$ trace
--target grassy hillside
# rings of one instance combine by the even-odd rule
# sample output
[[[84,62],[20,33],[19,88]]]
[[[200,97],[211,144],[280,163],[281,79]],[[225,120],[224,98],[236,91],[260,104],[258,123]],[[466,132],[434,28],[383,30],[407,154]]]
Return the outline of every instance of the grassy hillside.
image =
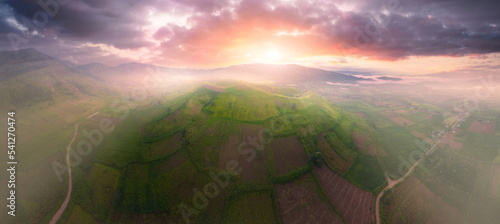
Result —
[[[312,92],[298,94],[298,90],[265,87],[233,82],[223,85],[205,83],[184,91],[173,91],[164,95],[148,98],[126,112],[111,108],[112,96],[103,99],[94,111],[101,111],[96,117],[85,120],[90,110],[72,111],[79,106],[63,107],[58,103],[42,110],[41,117],[55,121],[68,113],[68,117],[46,134],[47,143],[39,145],[46,149],[54,145],[47,136],[57,136],[61,140],[54,149],[35,152],[36,157],[25,156],[26,161],[31,160],[26,172],[30,173],[42,166],[48,166],[47,175],[53,175],[51,183],[57,186],[59,193],[66,190],[67,177],[60,184],[50,168],[51,159],[43,160],[49,156],[57,156],[60,164],[65,153],[63,149],[71,137],[75,122],[82,120],[74,146],[88,139],[82,132],[97,129],[103,120],[108,120],[115,126],[112,132],[103,134],[101,142],[93,147],[92,151],[82,157],[80,162],[75,162],[73,182],[73,197],[59,222],[68,223],[79,218],[92,222],[133,222],[147,218],[149,222],[183,222],[186,208],[197,209],[188,219],[193,223],[232,223],[250,219],[257,219],[264,223],[280,223],[280,217],[274,190],[275,185],[296,181],[309,174],[315,178],[313,166],[327,166],[327,172],[337,173],[361,191],[373,192],[385,184],[383,173],[374,156],[366,154],[366,150],[358,148],[352,133],[371,133],[370,126],[363,120],[339,108],[324,98]],[[37,206],[22,208],[25,213],[39,214],[32,219],[47,222],[54,213],[65,195],[61,193],[52,200],[34,201]],[[325,203],[322,208],[338,214],[340,221],[345,214],[338,213],[336,206],[326,195],[320,182],[316,180],[310,183]],[[193,204],[193,199],[200,191],[208,201],[204,206]],[[91,105],[98,97],[90,95],[88,100],[77,103]],[[238,171],[236,175],[223,176],[228,170]],[[30,144],[44,142],[39,139]],[[213,176],[219,174],[218,182]],[[342,161],[342,170],[337,168]],[[26,190],[30,196],[35,193]],[[44,206],[52,209],[42,210]],[[261,210],[250,209],[257,207]]]

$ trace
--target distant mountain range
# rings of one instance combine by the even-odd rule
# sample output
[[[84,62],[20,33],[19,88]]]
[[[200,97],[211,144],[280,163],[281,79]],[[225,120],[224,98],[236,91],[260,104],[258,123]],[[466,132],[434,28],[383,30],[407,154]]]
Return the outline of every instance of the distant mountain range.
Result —
[[[170,83],[180,80],[231,79],[247,81],[257,81],[279,83],[313,83],[322,82],[355,84],[359,81],[368,81],[372,79],[291,64],[285,65],[263,64],[245,64],[213,69],[199,69],[171,68],[139,63],[127,63],[113,67],[98,63],[93,63],[82,65],[76,65],[44,54],[32,48],[15,51],[0,51],[0,86],[4,95],[0,101],[4,105],[22,107],[46,101],[55,101],[60,98],[72,97],[76,98],[109,93],[113,88],[136,87],[143,85],[144,80],[150,75],[155,76],[155,80],[161,80]]]
[[[80,69],[69,63],[46,55],[34,49],[30,48],[17,51],[0,51],[0,95],[0,106],[4,108],[20,108],[38,105],[39,108],[55,104],[70,99],[87,99],[93,96],[104,96],[116,92],[103,83],[82,73]]]

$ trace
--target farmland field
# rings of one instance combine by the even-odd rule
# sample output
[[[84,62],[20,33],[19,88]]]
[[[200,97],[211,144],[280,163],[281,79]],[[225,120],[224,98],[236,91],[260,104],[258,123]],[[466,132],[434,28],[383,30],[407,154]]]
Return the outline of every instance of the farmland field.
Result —
[[[326,168],[316,168],[315,172],[321,185],[329,198],[333,203],[347,223],[373,223],[374,218],[373,214],[374,206],[374,197],[372,193],[364,191],[345,180],[340,176],[331,171]]]
[[[277,223],[275,218],[274,211],[272,204],[271,198],[268,194],[262,193],[252,193],[243,197],[241,197],[232,199],[231,203],[228,206],[225,211],[226,215],[224,222],[229,224],[236,223],[261,223],[265,224],[272,223]]]
[[[425,184],[421,183],[418,179],[413,176],[401,184],[396,186],[394,190],[383,197],[380,205],[383,209],[384,217],[382,222],[389,223],[465,223],[465,219],[466,215],[458,209],[444,201],[437,195],[428,189]],[[428,201],[432,201],[432,203],[427,203]]]
[[[342,174],[344,174],[352,163],[352,161],[346,160],[336,153],[336,152],[331,146],[326,139],[326,134],[320,134],[322,135],[318,135],[318,147],[322,153],[326,163],[327,163],[334,169],[338,172]]]
[[[476,121],[474,121],[469,128],[470,131],[472,131],[485,134],[493,134],[495,131],[496,123],[494,122],[484,123],[480,123]]]
[[[19,151],[19,157],[23,162],[20,173],[19,214],[27,218],[19,223],[48,223],[63,201],[68,185],[67,171],[60,174],[53,167],[54,161],[64,165],[65,147],[71,138],[75,123],[79,123],[80,130],[75,139],[77,145],[88,140],[93,150],[77,158],[78,146],[72,155],[72,195],[59,223],[346,223],[375,223],[375,200],[379,192],[402,174],[415,160],[417,152],[424,152],[434,142],[441,141],[407,179],[387,192],[382,199],[382,221],[386,223],[443,223],[451,222],[488,223],[495,219],[500,189],[498,165],[492,165],[500,156],[495,114],[473,114],[466,120],[461,120],[465,115],[458,112],[448,113],[443,108],[407,99],[380,98],[368,100],[371,95],[370,90],[361,90],[359,94],[334,86],[334,96],[325,94],[328,88],[303,87],[292,88],[287,84],[255,85],[241,81],[212,80],[160,90],[137,103],[130,97],[122,97],[123,105],[135,105],[117,110],[113,105],[116,96],[83,99],[72,106],[57,104],[68,101],[54,102],[55,106],[37,110],[41,116],[29,115],[24,122],[33,123],[36,128],[47,126],[46,133],[28,133],[29,140],[19,144],[19,148],[41,148],[37,150]],[[113,125],[113,131],[99,135],[103,120]],[[462,126],[452,130],[444,126],[456,121]],[[33,181],[39,188],[26,188]],[[21,123],[20,129],[27,127],[27,123]],[[83,119],[98,112],[92,119]],[[341,94],[353,94],[351,99]]]
[[[343,223],[343,222],[326,200],[328,200],[321,195],[322,192],[318,190],[318,187],[312,178],[310,174],[307,174],[297,181],[291,182],[281,185],[275,185],[276,194],[276,198],[280,214],[280,218],[283,224],[294,223]]]
[[[275,139],[271,144],[273,155],[273,159],[275,167],[276,173],[279,175],[283,175],[293,170],[303,167],[307,165],[307,161],[305,153],[297,137],[289,137],[287,138]]]

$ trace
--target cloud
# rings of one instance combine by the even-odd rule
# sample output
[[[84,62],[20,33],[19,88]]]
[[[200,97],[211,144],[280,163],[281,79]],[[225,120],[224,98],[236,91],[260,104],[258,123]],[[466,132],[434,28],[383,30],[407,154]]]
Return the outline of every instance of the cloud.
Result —
[[[399,60],[414,56],[456,56],[484,54],[500,51],[500,14],[496,11],[500,6],[500,2],[493,0],[468,1],[464,0],[413,0],[358,0],[354,1],[286,0],[265,1],[261,0],[147,0],[143,1],[121,0],[100,1],[94,0],[74,0],[61,6],[56,16],[50,19],[47,25],[37,29],[40,35],[30,46],[41,47],[56,40],[64,42],[66,47],[77,50],[86,43],[107,45],[117,49],[140,52],[144,55],[145,62],[162,63],[176,65],[211,65],[229,63],[242,63],[262,56],[267,48],[280,48],[287,57],[342,56],[364,57],[379,60]],[[43,9],[33,1],[0,1],[0,12],[9,12],[0,14],[0,35],[4,36],[10,32],[23,33],[8,21],[14,19],[20,23],[26,20],[32,20],[34,14]],[[4,39],[0,43],[0,49],[9,49],[9,45]]]

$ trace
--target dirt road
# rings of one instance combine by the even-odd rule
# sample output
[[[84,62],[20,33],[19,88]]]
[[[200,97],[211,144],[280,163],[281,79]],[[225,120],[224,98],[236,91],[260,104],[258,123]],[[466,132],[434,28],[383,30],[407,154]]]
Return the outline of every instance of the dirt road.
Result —
[[[405,179],[413,170],[425,156],[427,156],[429,152],[430,152],[441,142],[442,138],[441,138],[428,150],[427,150],[421,158],[413,164],[413,166],[409,169],[405,175],[398,179],[394,181],[390,179],[386,174],[386,177],[388,182],[388,186],[385,187],[378,195],[376,201],[376,206],[375,210],[376,214],[376,223],[379,224],[381,223],[380,218],[380,213],[379,208],[380,200],[384,193],[388,190],[392,188],[399,183],[405,180]],[[458,120],[457,120],[450,130],[452,130],[458,122]]]
[[[68,171],[69,182],[67,194],[65,199],[59,210],[56,212],[50,222],[50,224],[55,224],[58,220],[66,208],[69,202],[72,190],[72,178],[70,160],[70,149],[72,144],[75,139],[78,132],[78,127],[79,123],[75,125],[75,131],[72,139],[68,145],[67,148],[66,160]],[[99,111],[87,117],[86,119],[88,119],[98,114],[99,112]]]

